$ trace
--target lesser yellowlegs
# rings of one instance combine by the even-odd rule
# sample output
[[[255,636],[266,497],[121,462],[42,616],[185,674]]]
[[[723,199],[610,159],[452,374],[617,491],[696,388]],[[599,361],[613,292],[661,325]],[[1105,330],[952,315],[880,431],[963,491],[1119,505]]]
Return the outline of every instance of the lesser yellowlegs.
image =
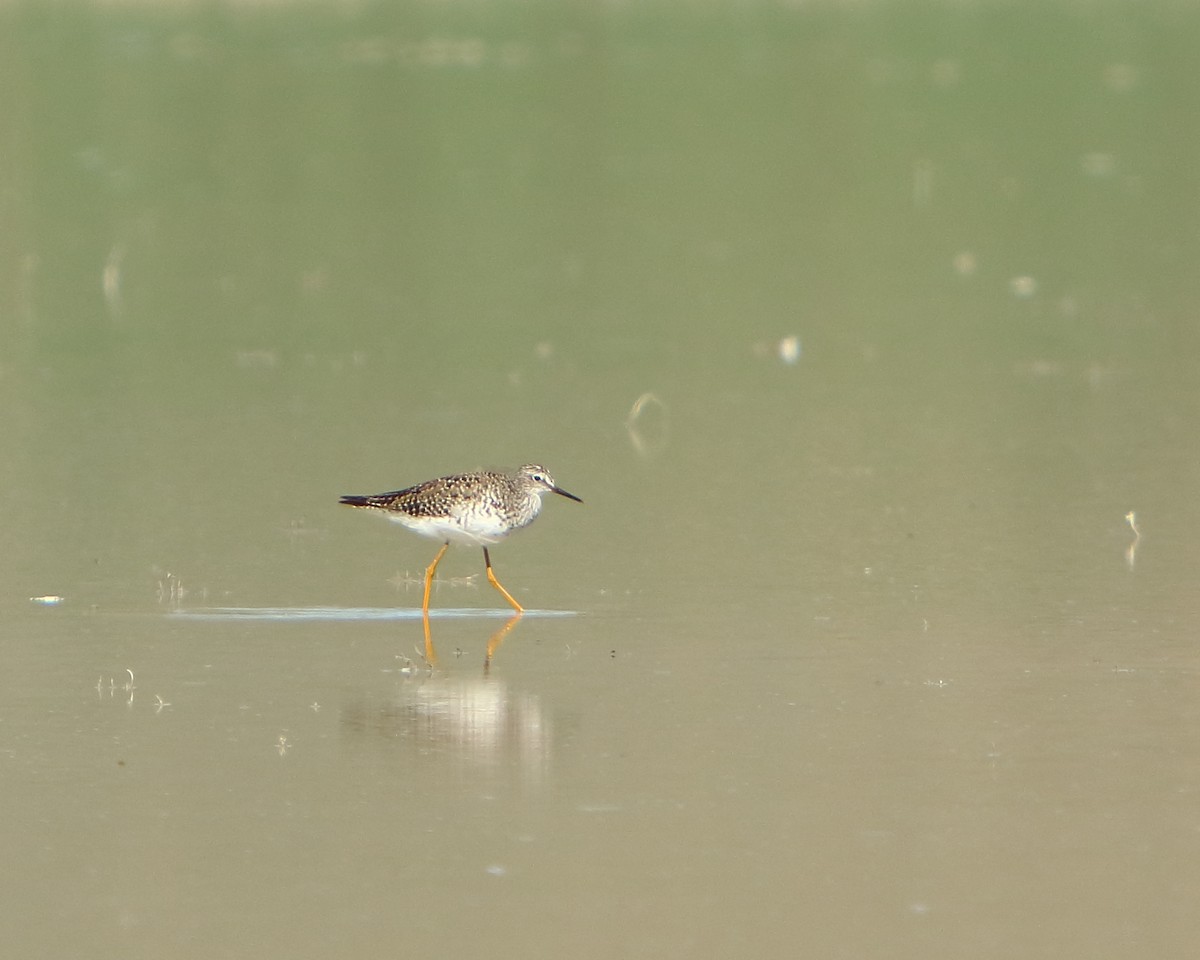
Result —
[[[451,542],[479,545],[483,548],[487,578],[519,614],[524,609],[499,582],[494,575],[487,546],[530,524],[539,514],[544,493],[551,492],[581,503],[580,498],[558,487],[553,477],[542,465],[526,464],[513,473],[481,471],[438,478],[401,490],[373,495],[350,495],[341,497],[339,502],[354,507],[380,510],[390,519],[421,535],[443,541],[443,545],[425,572],[422,613],[428,613],[431,585],[437,567]]]

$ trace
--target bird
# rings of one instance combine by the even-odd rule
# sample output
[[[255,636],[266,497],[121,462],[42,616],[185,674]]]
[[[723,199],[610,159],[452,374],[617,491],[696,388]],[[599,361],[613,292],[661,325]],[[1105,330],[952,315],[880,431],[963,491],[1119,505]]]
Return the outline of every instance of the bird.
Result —
[[[582,504],[581,498],[559,487],[550,472],[540,464],[528,463],[511,472],[487,471],[483,470],[440,477],[401,490],[371,495],[345,495],[340,497],[339,504],[382,512],[389,519],[421,535],[442,541],[442,546],[425,572],[422,612],[428,618],[431,586],[436,569],[451,543],[465,543],[482,547],[488,581],[498,590],[520,616],[525,609],[500,583],[493,572],[488,546],[532,523],[541,510],[543,495],[552,493]]]

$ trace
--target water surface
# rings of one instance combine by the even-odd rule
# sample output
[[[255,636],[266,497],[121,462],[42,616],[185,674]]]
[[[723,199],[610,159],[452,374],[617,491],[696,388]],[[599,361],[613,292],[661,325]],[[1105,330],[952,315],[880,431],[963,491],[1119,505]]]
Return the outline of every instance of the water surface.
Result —
[[[11,8],[1,14],[8,115],[0,127],[2,502],[0,760],[5,767],[6,939],[23,956],[163,957],[460,955],[941,957],[1186,957],[1197,940],[1196,496],[1200,469],[1194,153],[1197,17],[1183,5],[659,4],[565,7],[558,4]],[[536,459],[587,504],[549,503],[534,527],[491,551],[498,576],[531,613],[514,622],[485,580],[478,550],[451,550],[439,570],[426,648],[419,586],[437,545],[339,508],[338,495]]]

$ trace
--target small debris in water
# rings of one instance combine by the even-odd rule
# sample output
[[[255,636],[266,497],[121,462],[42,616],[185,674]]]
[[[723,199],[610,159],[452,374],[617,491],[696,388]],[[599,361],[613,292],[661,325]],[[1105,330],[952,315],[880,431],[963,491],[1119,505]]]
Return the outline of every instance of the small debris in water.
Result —
[[[952,263],[953,269],[961,276],[972,276],[976,273],[978,264],[975,254],[970,251],[962,251],[954,256]]]
[[[1141,535],[1137,524],[1135,511],[1131,511],[1126,514],[1125,519],[1129,524],[1135,535],[1139,540]]]
[[[1021,275],[1013,278],[1010,282],[1010,290],[1017,297],[1021,299],[1027,299],[1033,296],[1037,291],[1037,281],[1032,276],[1026,275]]]
[[[1135,511],[1130,511],[1124,516],[1134,534],[1134,538],[1127,547],[1125,553],[1125,557],[1127,564],[1132,571],[1136,562],[1136,553],[1141,538],[1141,534],[1138,525]]]
[[[802,352],[802,346],[799,336],[790,335],[784,337],[777,341],[760,340],[753,343],[750,348],[754,357],[758,359],[769,359],[773,356],[789,365],[793,365],[800,359]]]
[[[625,425],[630,440],[636,452],[644,457],[656,453],[666,445],[668,434],[668,411],[664,402],[652,392],[646,392],[637,398],[628,414]]]
[[[65,598],[57,595],[44,595],[46,596],[32,597],[29,598],[31,602],[41,605],[48,606],[58,605],[64,602]]]

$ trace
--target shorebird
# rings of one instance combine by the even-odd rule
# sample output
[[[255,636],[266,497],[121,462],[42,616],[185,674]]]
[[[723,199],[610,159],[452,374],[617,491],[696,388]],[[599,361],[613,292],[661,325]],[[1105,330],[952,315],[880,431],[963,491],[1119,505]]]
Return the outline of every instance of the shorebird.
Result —
[[[343,495],[339,502],[353,507],[379,510],[391,520],[421,535],[442,541],[442,546],[425,573],[422,612],[428,615],[431,586],[437,566],[451,543],[464,543],[482,546],[488,580],[519,614],[525,610],[498,581],[492,569],[488,546],[532,523],[541,510],[543,494],[551,492],[582,504],[580,498],[560,488],[544,466],[527,463],[514,472],[478,471],[433,479],[402,490],[372,495]]]

